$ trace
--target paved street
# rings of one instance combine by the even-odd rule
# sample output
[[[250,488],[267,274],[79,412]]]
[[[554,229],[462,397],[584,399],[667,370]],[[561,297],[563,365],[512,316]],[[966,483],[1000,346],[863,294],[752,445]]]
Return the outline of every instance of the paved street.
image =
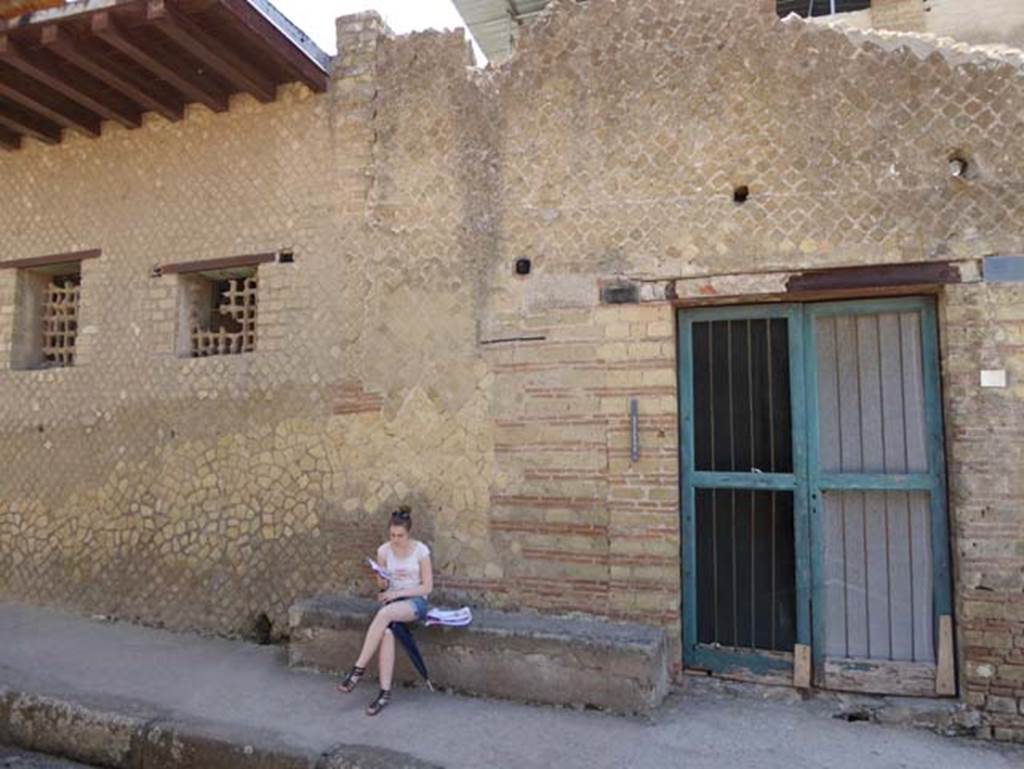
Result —
[[[135,703],[134,707],[195,721],[263,730],[278,740],[318,751],[343,743],[393,748],[452,769],[551,769],[663,769],[670,766],[691,769],[920,769],[1020,769],[1024,764],[1024,751],[1014,747],[937,736],[931,732],[836,720],[834,703],[742,696],[726,691],[676,692],[650,719],[631,719],[603,714],[462,697],[416,689],[397,691],[392,706],[377,718],[367,718],[362,710],[375,691],[370,681],[349,696],[338,695],[330,678],[286,668],[283,649],[83,619],[50,611],[0,604],[0,684],[51,696],[108,696]]]
[[[5,747],[0,744],[0,769],[90,769],[84,765]]]

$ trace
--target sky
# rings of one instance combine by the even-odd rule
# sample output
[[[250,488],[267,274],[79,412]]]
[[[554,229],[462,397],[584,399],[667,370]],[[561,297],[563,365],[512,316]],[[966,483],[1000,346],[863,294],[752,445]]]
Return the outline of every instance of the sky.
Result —
[[[452,29],[466,26],[450,0],[272,0],[273,4],[292,21],[312,38],[322,50],[333,55],[336,51],[335,20],[339,16],[362,11],[377,10],[394,32],[401,34],[426,29]],[[481,52],[477,49],[477,59],[482,60]]]

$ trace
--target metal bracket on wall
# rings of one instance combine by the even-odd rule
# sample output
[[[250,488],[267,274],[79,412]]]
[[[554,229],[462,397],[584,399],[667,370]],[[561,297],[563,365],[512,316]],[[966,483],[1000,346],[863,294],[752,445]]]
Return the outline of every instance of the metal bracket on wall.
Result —
[[[633,397],[630,401],[631,442],[631,462],[636,463],[640,458],[638,400]]]

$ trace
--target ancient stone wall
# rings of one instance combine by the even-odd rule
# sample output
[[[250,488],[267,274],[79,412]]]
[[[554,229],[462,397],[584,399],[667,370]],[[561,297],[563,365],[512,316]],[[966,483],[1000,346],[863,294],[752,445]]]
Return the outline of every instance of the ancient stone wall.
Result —
[[[358,564],[382,536],[382,513],[403,500],[417,507],[419,533],[433,546],[441,598],[509,608],[579,612],[663,624],[678,645],[681,631],[675,297],[706,302],[729,292],[759,299],[785,290],[779,274],[802,269],[951,259],[975,277],[939,295],[961,680],[968,701],[987,710],[998,737],[1020,737],[1024,637],[1020,577],[1024,563],[1014,467],[1024,440],[1020,291],[978,282],[977,258],[1024,248],[1024,202],[1020,199],[1024,84],[1020,62],[902,36],[878,36],[774,19],[771,4],[662,0],[592,0],[584,6],[559,1],[523,34],[519,54],[497,70],[471,71],[460,35],[431,33],[391,39],[370,16],[340,21],[341,52],[330,93],[318,98],[295,86],[270,106],[239,98],[226,116],[195,108],[180,125],[151,118],[146,128],[0,156],[0,172],[11,189],[0,226],[0,260],[100,247],[104,256],[83,264],[79,346],[73,368],[0,372],[0,549],[0,584],[6,597],[234,633],[265,611],[279,625],[290,601],[323,590],[366,590]],[[176,355],[177,276],[151,277],[153,264],[291,248],[296,262],[260,265],[257,350],[253,354],[187,360]],[[17,289],[14,271],[0,270],[0,356],[8,355]],[[979,367],[1008,369],[1011,388],[982,392],[977,386]],[[602,303],[602,290],[619,282],[635,287],[636,303]],[[629,401],[638,400],[640,460],[630,461]]]
[[[385,536],[386,511],[405,500],[417,507],[417,532],[435,544],[441,574],[483,576],[488,547],[484,522],[490,477],[487,372],[475,352],[473,278],[460,269],[462,208],[474,203],[447,175],[451,158],[456,108],[430,85],[448,61],[463,81],[464,48],[421,42],[433,62],[420,77],[388,92],[397,112],[418,113],[418,129],[396,122],[396,129],[422,141],[415,153],[437,165],[416,195],[417,210],[381,203],[367,214],[367,200],[387,196],[390,180],[373,172],[375,145],[393,146],[385,128],[373,124],[379,21],[357,17],[340,28],[344,50],[329,94],[319,98],[299,86],[284,88],[277,103],[263,107],[243,96],[218,117],[197,106],[177,125],[152,116],[144,129],[130,133],[109,125],[100,141],[73,138],[57,149],[35,145],[0,159],[6,194],[0,248],[4,260],[101,247],[102,258],[82,262],[81,326],[74,367],[1,373],[0,580],[6,597],[219,632],[243,632],[263,613],[282,629],[290,602],[308,593],[368,586],[359,563]],[[282,250],[293,253],[294,263],[260,264],[256,352],[200,358],[180,357],[181,275],[152,275],[156,265]],[[9,364],[20,273],[0,272],[0,356]]]

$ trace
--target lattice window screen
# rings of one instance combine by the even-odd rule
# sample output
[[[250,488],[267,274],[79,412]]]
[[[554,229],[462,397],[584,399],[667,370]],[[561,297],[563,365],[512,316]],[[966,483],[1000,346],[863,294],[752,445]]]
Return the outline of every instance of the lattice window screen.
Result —
[[[256,275],[246,277],[232,278],[214,283],[215,305],[210,313],[208,321],[204,323],[197,307],[193,311],[191,334],[191,357],[200,357],[246,353],[255,351],[258,290],[258,280]]]
[[[80,296],[80,282],[77,276],[64,276],[55,278],[47,285],[43,307],[42,354],[44,365],[48,367],[66,367],[74,364],[76,342],[78,330],[78,312]]]

